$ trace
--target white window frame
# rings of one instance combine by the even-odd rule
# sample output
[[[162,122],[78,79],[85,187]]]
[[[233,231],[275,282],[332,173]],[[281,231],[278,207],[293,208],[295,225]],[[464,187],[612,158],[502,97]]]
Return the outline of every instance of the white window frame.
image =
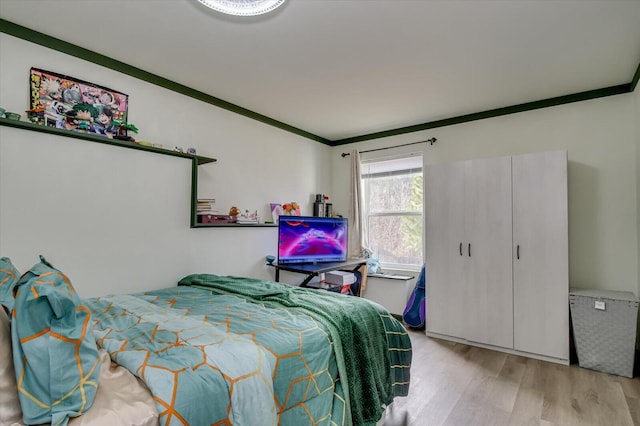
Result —
[[[364,196],[363,205],[363,230],[364,246],[367,247],[369,239],[369,219],[375,217],[396,216],[404,216],[421,217],[423,223],[421,240],[422,262],[424,262],[425,251],[424,192],[422,201],[422,211],[396,210],[381,211],[373,213],[369,212],[369,203],[367,199],[366,188],[366,180],[372,177],[385,175],[390,176],[402,174],[410,174],[418,172],[422,173],[424,191],[424,170],[422,153],[412,153],[408,154],[400,155],[389,157],[380,157],[368,159],[361,161],[361,178]],[[414,271],[418,271],[422,268],[422,263],[418,265],[390,263],[381,261],[380,265],[384,269]],[[393,162],[397,163],[406,162],[412,164],[407,168],[394,168]],[[376,258],[376,252],[372,255]],[[388,164],[385,168],[385,163]],[[368,169],[375,169],[372,171]]]

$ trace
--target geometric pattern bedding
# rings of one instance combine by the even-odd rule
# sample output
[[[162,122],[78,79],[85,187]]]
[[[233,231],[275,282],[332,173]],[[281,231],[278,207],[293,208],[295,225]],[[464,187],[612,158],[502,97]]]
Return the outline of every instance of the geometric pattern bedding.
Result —
[[[91,326],[90,312],[82,303],[68,277],[53,267],[41,256],[41,261],[23,274],[14,288],[15,298],[13,305],[11,327],[13,359],[19,396],[24,422],[28,424],[50,423],[54,425],[66,425],[70,417],[82,415],[91,407],[97,390],[101,362]]]
[[[337,371],[326,333],[308,317],[288,316],[285,311],[271,312],[233,296],[212,297],[200,288],[176,287],[144,294],[111,296],[85,301],[93,313],[95,335],[99,345],[108,351],[112,359],[145,381],[155,399],[161,424],[222,424],[265,425],[278,423],[278,416],[291,419],[288,424],[313,424],[333,417],[333,386]]]
[[[341,295],[321,290],[311,290],[273,282],[247,278],[223,277],[206,274],[194,274],[182,279],[178,285],[200,286],[209,290],[214,294],[232,294],[241,296],[255,303],[259,303],[266,307],[285,308],[311,316],[327,328],[333,343],[341,383],[345,397],[346,409],[355,425],[375,424],[383,411],[383,407],[391,402],[393,397],[407,395],[411,354],[411,344],[404,327],[379,305],[364,299]]]
[[[411,356],[410,342],[403,326],[380,307],[374,307],[382,330],[380,334],[386,347],[384,368],[387,374],[369,374],[378,384],[362,386],[368,380],[349,380],[353,367],[345,368],[345,359],[353,358],[352,348],[344,347],[332,321],[305,307],[311,300],[320,305],[317,299],[327,300],[338,309],[341,302],[353,309],[353,299],[358,299],[366,311],[375,305],[361,299],[322,291],[301,289],[272,282],[210,275],[193,275],[181,280],[182,286],[142,293],[86,299],[85,303],[92,312],[94,332],[99,345],[108,351],[112,359],[145,381],[152,393],[163,425],[209,424],[228,425],[308,424],[329,425],[373,424],[394,396],[407,394]],[[281,305],[283,295],[300,299],[298,307]],[[374,393],[375,409],[365,407]]]

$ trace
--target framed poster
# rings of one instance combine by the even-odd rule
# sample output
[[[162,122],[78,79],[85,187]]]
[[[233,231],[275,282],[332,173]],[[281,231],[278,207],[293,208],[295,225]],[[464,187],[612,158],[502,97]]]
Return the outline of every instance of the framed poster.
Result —
[[[273,223],[278,224],[279,220],[279,216],[283,215],[290,216],[300,216],[301,212],[300,207],[297,202],[293,202],[289,203],[282,204],[274,203],[270,203],[270,208],[272,215]]]
[[[118,135],[121,124],[127,122],[128,95],[124,94],[111,89],[61,74],[36,68],[30,68],[30,102],[31,108],[28,112],[31,120],[47,126],[112,138]]]

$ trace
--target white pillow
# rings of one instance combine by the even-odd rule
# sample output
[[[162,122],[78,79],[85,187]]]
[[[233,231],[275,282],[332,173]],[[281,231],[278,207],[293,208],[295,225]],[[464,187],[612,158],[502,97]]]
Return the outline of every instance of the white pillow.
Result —
[[[146,426],[158,426],[158,413],[153,399],[147,388],[141,383],[127,370],[120,366],[112,364],[108,354],[102,348],[99,353],[103,361],[100,376],[100,383],[93,406],[82,416],[70,419],[69,426],[125,425]],[[12,345],[9,319],[2,306],[0,306],[0,425],[23,426],[21,406],[19,402],[12,356]]]
[[[158,412],[152,396],[147,387],[125,368],[112,362],[108,354],[104,349],[99,349],[100,357],[102,361],[99,384],[94,402],[90,409],[81,416],[70,419],[68,426],[158,426]]]
[[[18,398],[18,394],[12,354],[12,346],[10,324],[9,319],[3,307],[0,305],[0,406],[0,424],[4,425],[21,424],[22,414],[21,407]]]

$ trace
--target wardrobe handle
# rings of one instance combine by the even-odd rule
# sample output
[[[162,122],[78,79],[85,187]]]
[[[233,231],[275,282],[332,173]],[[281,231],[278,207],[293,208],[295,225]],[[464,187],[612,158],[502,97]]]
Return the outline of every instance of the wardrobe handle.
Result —
[[[468,256],[471,257],[471,245],[469,242],[468,247]]]
[[[520,257],[520,246],[518,243],[517,248],[517,258],[519,261]]]
[[[460,256],[463,256],[462,249],[462,242],[460,242],[459,249]]]

